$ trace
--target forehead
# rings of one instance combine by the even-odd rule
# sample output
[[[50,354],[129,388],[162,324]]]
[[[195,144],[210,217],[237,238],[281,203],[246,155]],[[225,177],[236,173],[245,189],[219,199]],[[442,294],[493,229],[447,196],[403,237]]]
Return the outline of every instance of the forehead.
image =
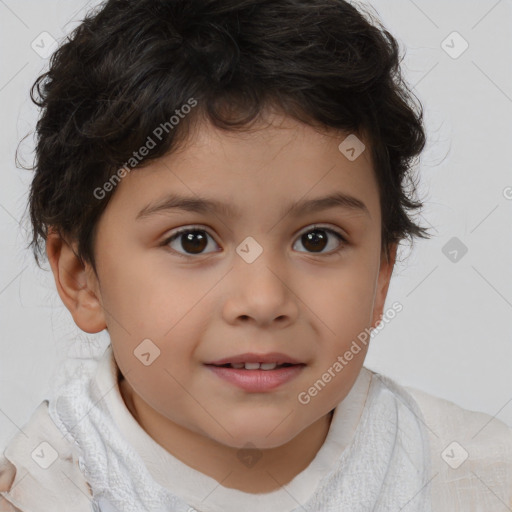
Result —
[[[356,149],[360,152],[364,141],[358,137],[339,131],[321,131],[285,116],[273,113],[267,120],[247,131],[226,131],[207,123],[198,124],[184,146],[138,169],[134,169],[122,179],[111,201],[113,206],[131,210],[138,208],[136,215],[164,200],[170,195],[200,199],[207,199],[228,205],[224,212],[239,215],[250,206],[271,211],[277,205],[281,213],[285,205],[338,193],[360,200],[374,219],[378,213],[378,190],[368,146],[354,159],[347,158],[346,149],[346,140],[360,144]]]

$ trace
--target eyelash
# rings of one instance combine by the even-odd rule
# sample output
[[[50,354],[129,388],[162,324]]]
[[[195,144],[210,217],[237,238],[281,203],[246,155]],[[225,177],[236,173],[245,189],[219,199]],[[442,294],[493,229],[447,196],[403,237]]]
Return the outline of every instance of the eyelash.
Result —
[[[318,225],[314,225],[310,228],[300,233],[297,238],[298,238],[310,232],[317,230],[325,231],[336,236],[341,243],[340,247],[332,252],[324,255],[327,256],[334,256],[344,250],[348,242],[342,235],[333,229]],[[205,229],[201,226],[197,225],[193,225],[185,228],[180,228],[161,243],[161,246],[167,246],[181,235],[188,233],[203,232],[215,241],[212,235]],[[188,259],[202,256],[204,254],[184,254],[170,248],[170,250],[177,254],[178,256]],[[323,255],[323,253],[308,253],[313,254]]]

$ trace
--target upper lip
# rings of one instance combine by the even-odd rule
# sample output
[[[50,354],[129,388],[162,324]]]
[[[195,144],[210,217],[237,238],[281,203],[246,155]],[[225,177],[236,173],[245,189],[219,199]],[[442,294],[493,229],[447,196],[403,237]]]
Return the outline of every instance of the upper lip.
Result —
[[[227,357],[217,360],[205,363],[209,365],[222,365],[230,363],[271,363],[282,364],[286,363],[293,364],[304,364],[299,361],[285,354],[276,352],[263,354],[249,353],[240,354]]]

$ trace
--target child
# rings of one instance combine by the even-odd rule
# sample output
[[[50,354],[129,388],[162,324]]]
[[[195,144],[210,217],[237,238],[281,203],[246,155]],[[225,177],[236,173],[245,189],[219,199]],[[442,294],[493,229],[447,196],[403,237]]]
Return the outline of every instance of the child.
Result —
[[[85,361],[51,399],[43,401],[22,430],[6,447],[0,465],[1,509],[27,512],[256,511],[498,511],[512,507],[512,431],[504,422],[399,384],[364,367],[371,331],[401,311],[400,302],[384,308],[398,244],[407,237],[429,237],[425,229],[415,224],[407,212],[423,206],[405,191],[414,160],[426,144],[421,110],[414,110],[411,95],[400,77],[398,42],[374,19],[343,0],[109,0],[88,16],[51,58],[50,70],[36,81],[42,115],[38,123],[35,174],[30,192],[33,250],[39,264],[44,245],[60,296],[78,327],[89,334],[107,330],[110,344],[100,360]]]

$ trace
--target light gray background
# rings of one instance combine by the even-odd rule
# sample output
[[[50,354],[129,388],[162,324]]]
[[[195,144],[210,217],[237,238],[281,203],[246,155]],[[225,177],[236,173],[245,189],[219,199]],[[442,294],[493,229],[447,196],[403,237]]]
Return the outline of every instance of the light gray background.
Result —
[[[374,0],[369,2],[405,52],[402,71],[424,106],[429,142],[420,162],[421,196],[427,202],[420,221],[431,228],[435,236],[429,241],[417,241],[412,252],[406,247],[402,252],[403,263],[397,265],[388,296],[388,307],[397,300],[405,309],[374,338],[365,365],[404,384],[453,401],[464,408],[486,412],[512,425],[512,199],[512,166],[512,77],[512,0]],[[28,239],[25,209],[32,172],[15,168],[14,153],[19,141],[34,129],[38,113],[28,96],[30,86],[48,64],[30,46],[45,31],[60,41],[95,2],[68,0],[0,0],[0,101],[2,117],[0,128],[0,350],[0,448],[18,431],[55,384],[62,361],[68,357],[101,353],[108,340],[104,334],[93,336],[80,332],[58,297],[51,273],[39,270],[25,247]],[[440,45],[455,30],[470,44],[466,52],[454,60]],[[451,262],[441,250],[455,236],[469,249],[458,262]],[[21,161],[32,165],[33,136],[29,136],[21,146]],[[94,342],[89,353],[88,342]]]

